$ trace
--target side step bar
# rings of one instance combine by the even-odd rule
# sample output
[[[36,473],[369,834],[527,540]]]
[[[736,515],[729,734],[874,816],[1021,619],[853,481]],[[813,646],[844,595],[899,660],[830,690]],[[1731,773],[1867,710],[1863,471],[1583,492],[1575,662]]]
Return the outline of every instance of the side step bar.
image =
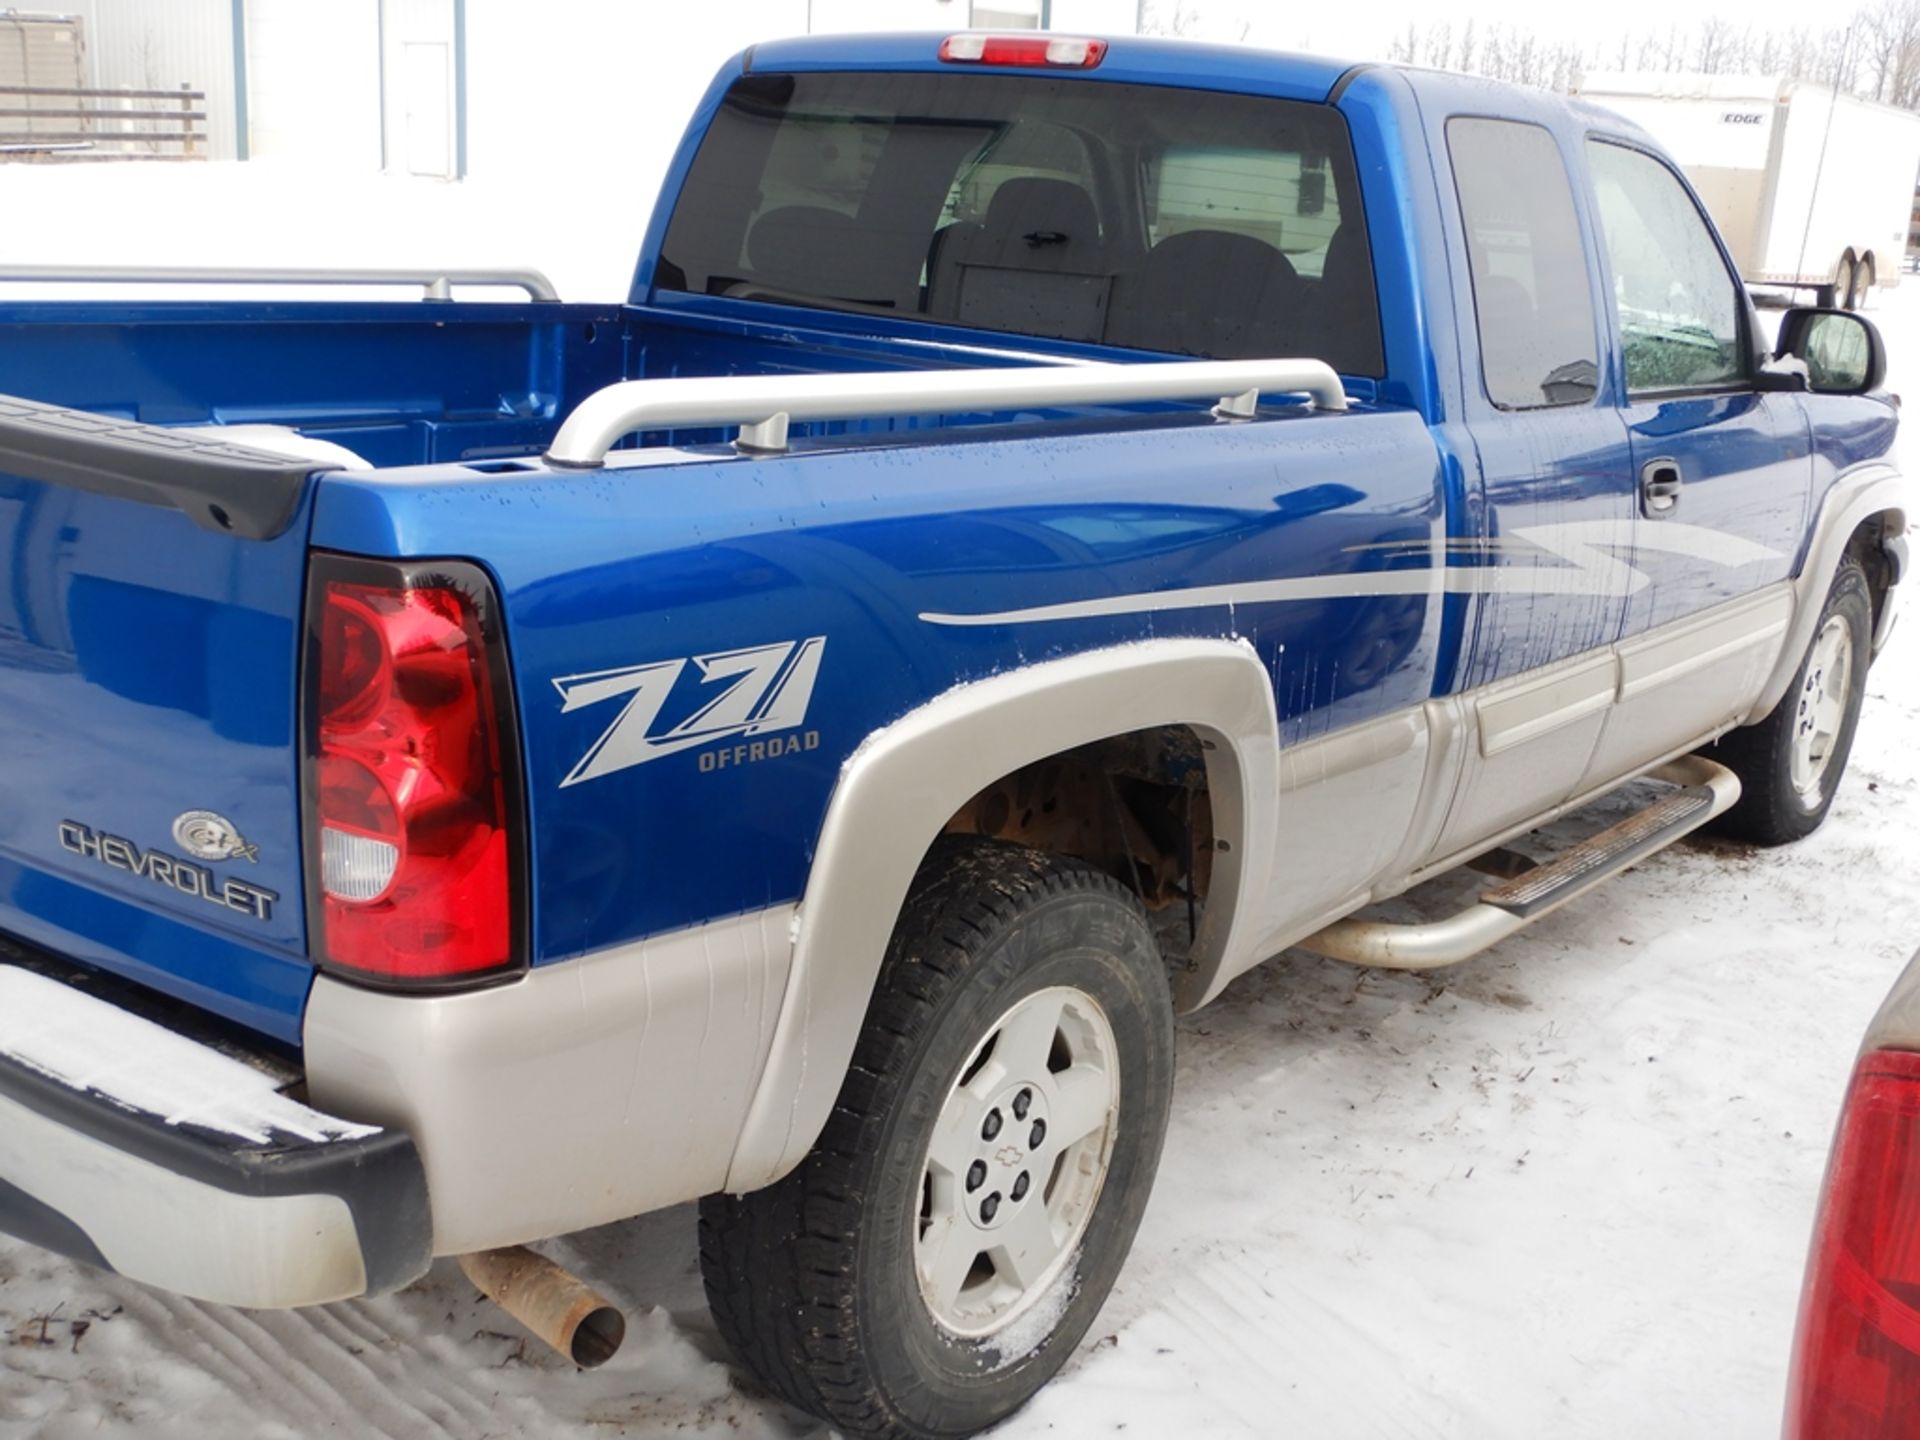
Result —
[[[1740,781],[1728,768],[1695,755],[1670,762],[1644,777],[1678,787],[1642,810],[1563,853],[1558,858],[1482,893],[1477,903],[1445,919],[1417,925],[1344,918],[1297,943],[1299,949],[1360,965],[1407,970],[1437,969],[1468,959],[1687,835],[1732,806],[1741,796]]]

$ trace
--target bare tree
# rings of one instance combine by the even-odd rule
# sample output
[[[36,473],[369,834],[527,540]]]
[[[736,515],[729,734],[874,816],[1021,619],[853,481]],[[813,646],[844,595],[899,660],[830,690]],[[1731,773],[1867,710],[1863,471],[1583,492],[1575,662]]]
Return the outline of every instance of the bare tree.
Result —
[[[1906,109],[1920,110],[1920,0],[1866,0],[1839,24],[1828,29],[1761,30],[1715,15],[1688,29],[1676,24],[1581,45],[1548,41],[1532,30],[1465,19],[1457,32],[1446,19],[1424,27],[1411,22],[1389,42],[1389,58],[1558,90],[1573,89],[1584,69],[1608,68],[1715,74],[1748,73],[1834,85],[1842,90]],[[1175,7],[1153,33],[1187,34],[1197,22],[1200,0],[1155,0]]]
[[[1144,8],[1141,18],[1141,34],[1170,37],[1190,37],[1198,33],[1203,23],[1200,5],[1194,0],[1174,0],[1171,4],[1164,0],[1152,0]]]

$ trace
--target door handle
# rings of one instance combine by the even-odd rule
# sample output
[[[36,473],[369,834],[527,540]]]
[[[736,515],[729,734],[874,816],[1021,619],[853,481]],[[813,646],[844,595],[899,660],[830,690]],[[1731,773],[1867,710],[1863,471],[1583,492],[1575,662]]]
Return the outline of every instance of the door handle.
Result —
[[[1640,470],[1640,501],[1642,513],[1649,518],[1661,518],[1670,514],[1676,509],[1680,501],[1682,482],[1680,469],[1676,461],[1668,456],[1647,461]]]

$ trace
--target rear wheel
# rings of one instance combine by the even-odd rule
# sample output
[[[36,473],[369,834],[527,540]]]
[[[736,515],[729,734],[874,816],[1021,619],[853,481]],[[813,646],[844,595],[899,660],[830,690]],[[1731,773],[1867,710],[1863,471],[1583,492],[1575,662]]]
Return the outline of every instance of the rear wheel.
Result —
[[[762,1192],[701,1202],[702,1271],[718,1327],[744,1363],[772,1390],[856,1437],[956,1437],[972,1434],[1014,1412],[1058,1370],[1096,1316],[1121,1268],[1144,1209],[1166,1129],[1172,1074],[1172,1019],[1164,967],[1138,899],[1109,877],[1077,861],[973,838],[944,840],[928,859],[897,925],[849,1075],[819,1144],[792,1174]]]
[[[1870,652],[1872,605],[1864,570],[1850,555],[1838,570],[1802,666],[1776,708],[1760,723],[1723,736],[1711,754],[1738,774],[1744,786],[1740,800],[1715,822],[1721,832],[1762,845],[1779,845],[1808,835],[1824,821],[1848,760],[1863,699]]]

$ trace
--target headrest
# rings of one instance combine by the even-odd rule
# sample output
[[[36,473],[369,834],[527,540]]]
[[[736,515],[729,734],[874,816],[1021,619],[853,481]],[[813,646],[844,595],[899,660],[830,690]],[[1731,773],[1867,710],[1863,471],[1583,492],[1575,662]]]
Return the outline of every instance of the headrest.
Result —
[[[1294,266],[1280,250],[1264,241],[1236,232],[1204,229],[1185,232],[1164,238],[1151,249],[1146,261],[1148,271],[1158,271],[1165,267],[1186,270],[1196,275],[1225,277],[1242,286],[1263,286],[1276,278],[1288,281],[1298,278]]]
[[[1067,181],[1038,177],[1023,177],[1003,181],[994,194],[982,227],[993,242],[1003,243],[1017,239],[1033,250],[1098,248],[1101,243],[1097,208],[1087,189]]]
[[[757,278],[785,287],[821,294],[837,294],[859,276],[862,233],[855,218],[824,207],[790,206],[768,211],[754,223],[747,239],[747,256]]]

